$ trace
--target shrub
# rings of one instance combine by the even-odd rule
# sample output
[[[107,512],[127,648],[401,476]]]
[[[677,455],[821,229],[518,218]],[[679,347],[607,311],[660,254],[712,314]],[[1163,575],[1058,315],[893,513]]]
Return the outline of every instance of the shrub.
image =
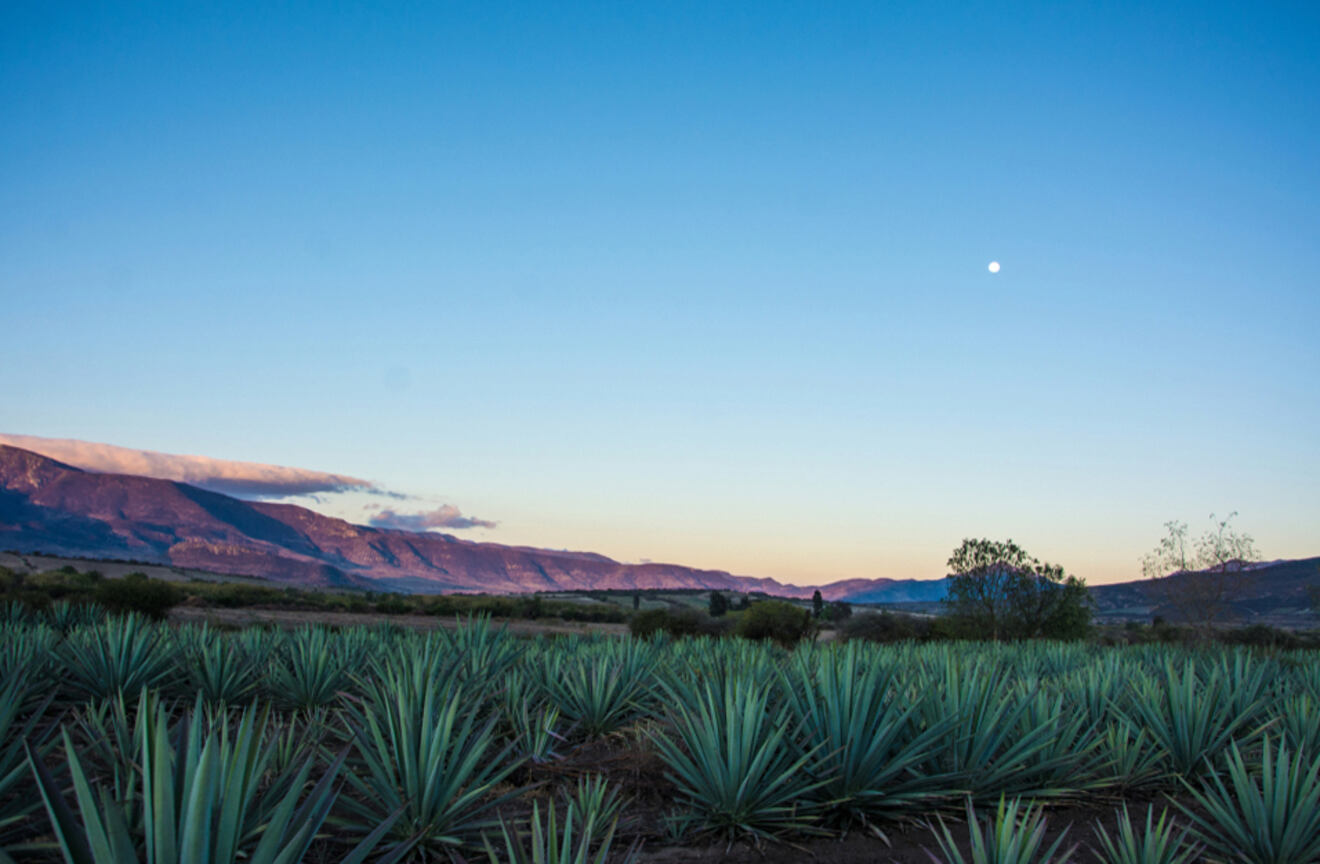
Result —
[[[375,611],[380,614],[393,615],[399,615],[406,614],[411,611],[412,607],[408,602],[398,597],[389,597],[380,601],[375,604]]]
[[[1302,639],[1290,631],[1272,627],[1265,624],[1256,624],[1225,632],[1221,637],[1223,641],[1232,644],[1263,648],[1286,649],[1294,649],[1302,646]]]
[[[737,635],[754,640],[770,639],[786,647],[790,647],[813,633],[814,628],[810,610],[784,601],[766,600],[754,604],[741,616],[737,626]]]
[[[853,616],[844,621],[840,627],[840,637],[846,640],[859,639],[872,642],[883,643],[923,640],[930,638],[932,631],[932,623],[930,619],[888,612],[866,613]]]
[[[154,580],[139,572],[133,572],[117,580],[104,580],[97,585],[94,594],[96,601],[112,612],[137,612],[155,620],[163,619],[171,608],[182,600],[182,593],[175,585],[158,580]]]
[[[701,636],[726,636],[735,628],[733,623],[728,617],[712,618],[695,609],[683,608],[675,610],[655,609],[635,613],[629,620],[630,634],[644,638],[662,632],[672,637]]]

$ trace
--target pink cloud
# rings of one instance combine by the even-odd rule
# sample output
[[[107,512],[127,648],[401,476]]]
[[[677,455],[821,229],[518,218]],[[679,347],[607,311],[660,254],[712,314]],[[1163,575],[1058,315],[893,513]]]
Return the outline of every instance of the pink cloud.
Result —
[[[373,527],[411,531],[422,531],[435,528],[444,528],[455,530],[479,527],[488,529],[497,527],[497,522],[464,516],[458,508],[452,505],[446,504],[432,511],[414,514],[403,514],[387,509],[373,515],[370,519],[370,523]]]

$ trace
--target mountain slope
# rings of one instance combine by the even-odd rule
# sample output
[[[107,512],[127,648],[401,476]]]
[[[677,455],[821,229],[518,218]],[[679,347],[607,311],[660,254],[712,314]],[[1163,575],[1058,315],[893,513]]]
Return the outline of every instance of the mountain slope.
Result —
[[[816,589],[668,564],[623,564],[599,555],[472,542],[444,534],[371,528],[328,517],[294,505],[244,501],[177,482],[135,476],[87,472],[25,450],[0,445],[0,547],[89,557],[133,559],[260,577],[291,584],[349,587],[422,592],[477,591],[497,593],[597,589],[711,589],[764,592],[806,598]],[[913,580],[853,580],[819,588],[827,599],[846,599],[859,593],[880,598],[890,586],[911,593]]]

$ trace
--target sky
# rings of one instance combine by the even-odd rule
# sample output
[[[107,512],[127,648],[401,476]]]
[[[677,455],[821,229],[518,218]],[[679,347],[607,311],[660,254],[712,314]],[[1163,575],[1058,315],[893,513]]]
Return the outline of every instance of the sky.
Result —
[[[848,577],[936,578],[963,537],[1008,538],[1094,583],[1132,579],[1174,518],[1201,530],[1231,511],[1266,559],[1320,555],[1320,51],[1320,7],[1313,3],[932,3],[398,4],[12,3],[0,11],[0,431],[347,475],[399,498],[350,489],[294,499],[361,523],[382,512],[476,540],[596,551],[626,561],[665,561],[814,585]]]

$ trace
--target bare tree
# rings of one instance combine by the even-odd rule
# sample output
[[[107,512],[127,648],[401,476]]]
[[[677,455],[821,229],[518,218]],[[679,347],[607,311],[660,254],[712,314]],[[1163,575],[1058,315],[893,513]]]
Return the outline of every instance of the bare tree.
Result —
[[[1250,564],[1260,559],[1251,536],[1233,529],[1231,522],[1238,515],[1235,511],[1222,520],[1210,515],[1212,527],[1198,537],[1189,539],[1187,523],[1176,521],[1165,523],[1167,533],[1156,548],[1142,560],[1143,575],[1156,581],[1156,596],[1179,613],[1182,619],[1195,625],[1204,632],[1212,628],[1216,622],[1227,617],[1248,586],[1252,576]]]

